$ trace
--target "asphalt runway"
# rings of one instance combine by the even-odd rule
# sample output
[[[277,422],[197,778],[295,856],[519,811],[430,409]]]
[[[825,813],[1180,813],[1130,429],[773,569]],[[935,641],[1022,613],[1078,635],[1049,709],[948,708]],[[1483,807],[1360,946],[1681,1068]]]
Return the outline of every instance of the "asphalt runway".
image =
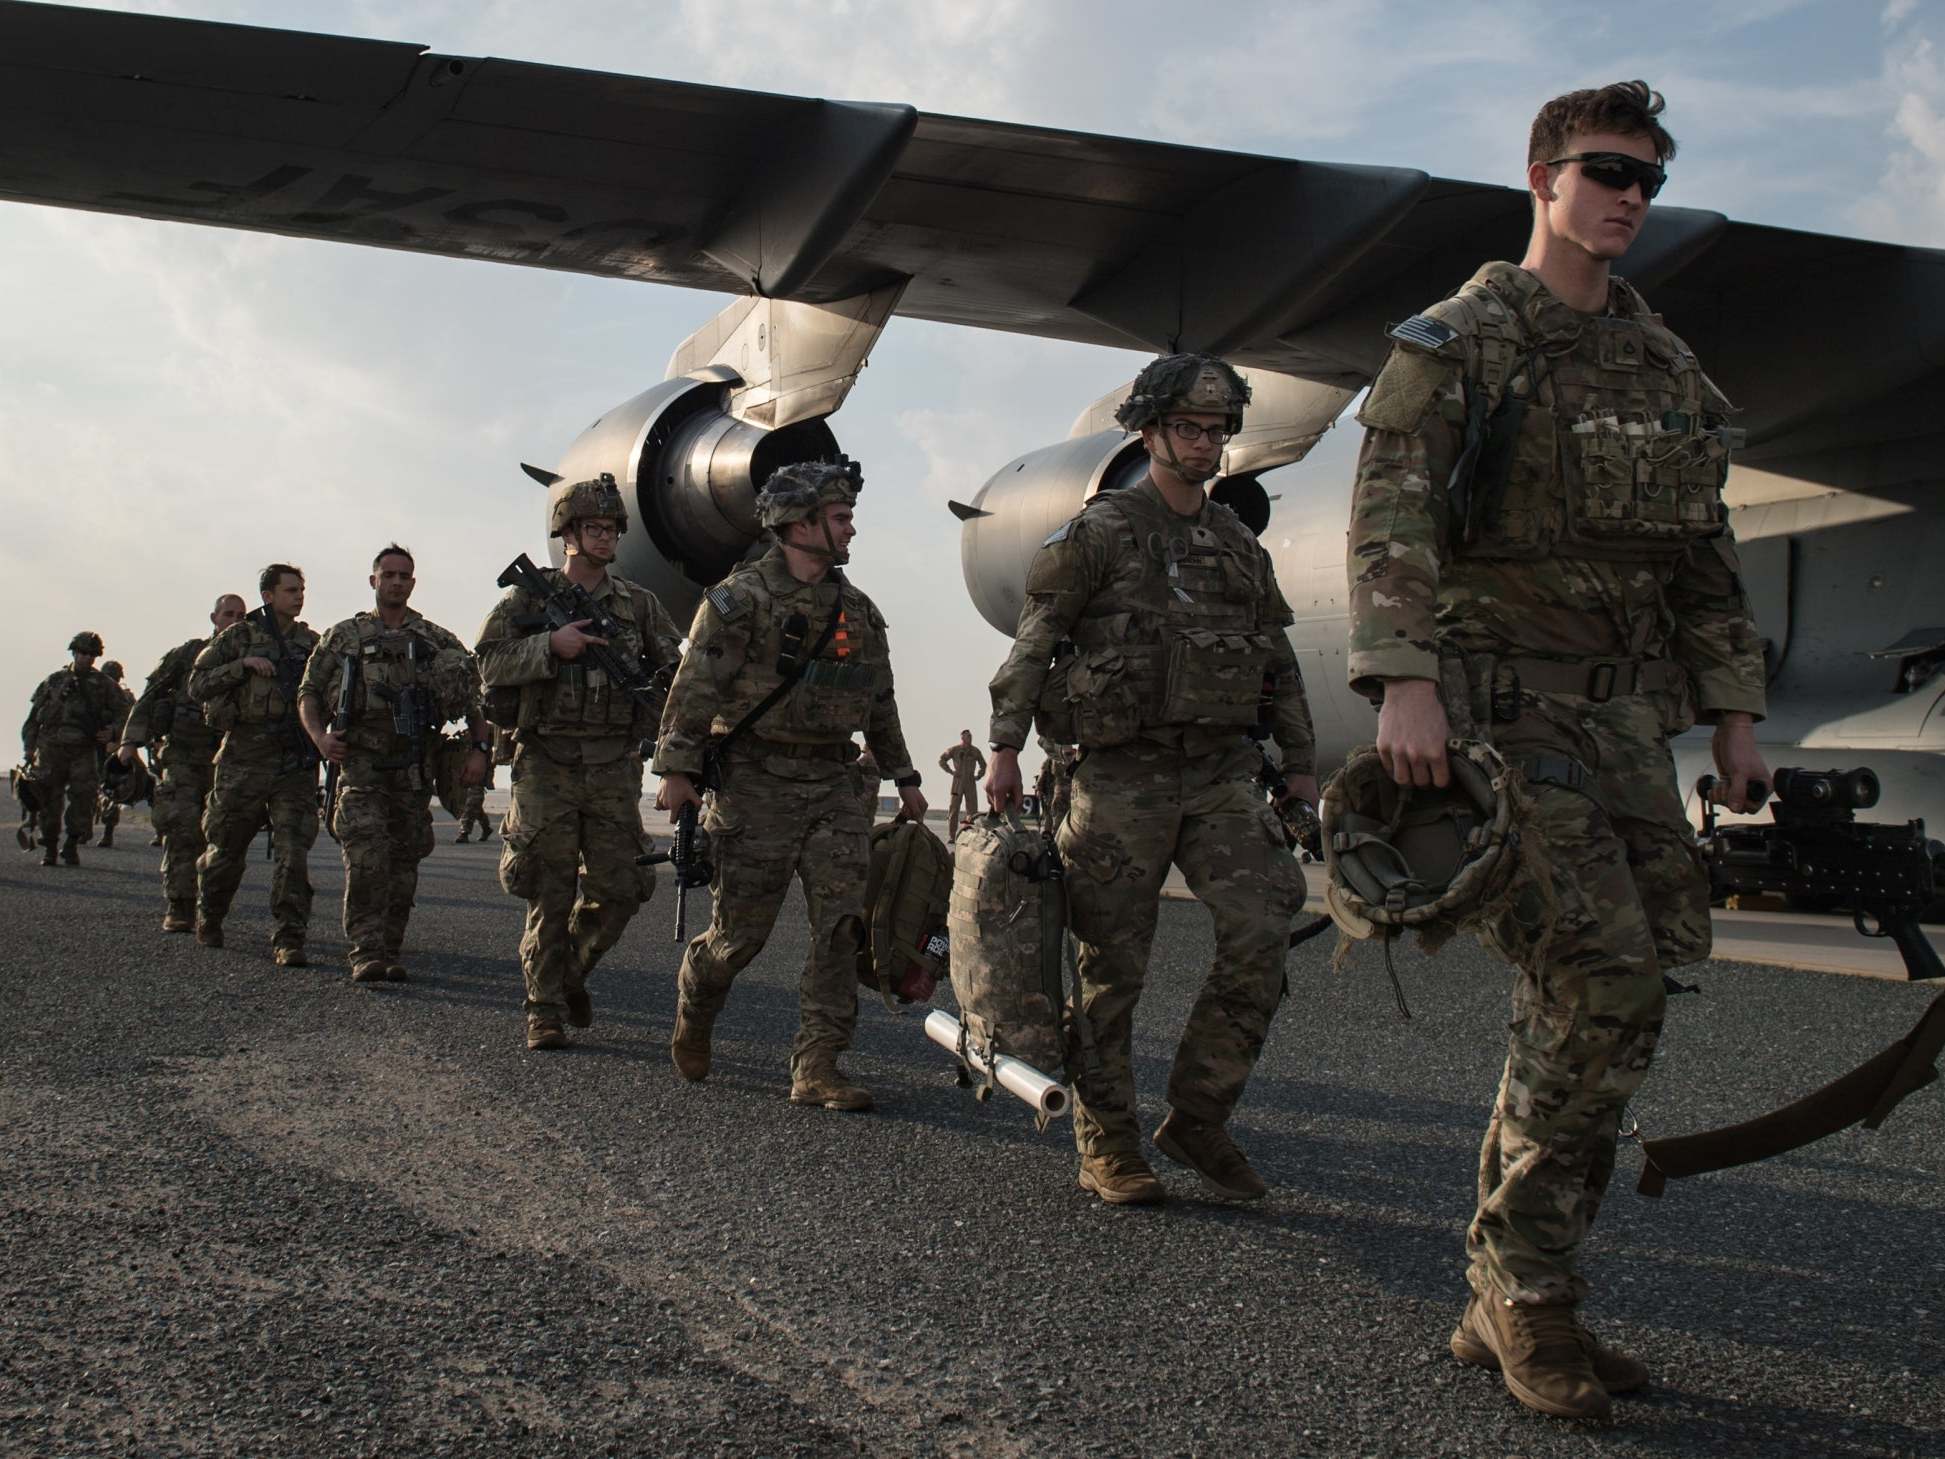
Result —
[[[1460,1252],[1484,1116],[1504,1052],[1505,975],[1471,946],[1398,961],[1414,1019],[1401,1023],[1375,953],[1332,973],[1326,938],[1292,956],[1289,999],[1234,1128],[1274,1188],[1262,1208],[1222,1206],[1166,1162],[1167,1208],[1114,1211],[1077,1192],[1067,1125],[1037,1135],[1019,1103],[973,1101],[918,1026],[868,999],[849,1067],[878,1097],[876,1113],[852,1116],[789,1107],[785,1063],[804,937],[796,899],[720,1023],[716,1074],[688,1087],[669,1068],[674,911],[667,883],[596,977],[597,1025],[565,1054],[526,1053],[514,952],[522,908],[496,888],[494,847],[441,845],[425,867],[404,987],[350,985],[342,967],[336,848],[319,842],[312,969],[279,971],[268,961],[267,866],[254,864],[220,952],[159,932],[160,891],[139,819],[77,870],[0,860],[6,1018],[0,1024],[0,1454],[639,1455],[1945,1455],[1945,1092],[1921,1090],[1877,1133],[1854,1131],[1779,1160],[1634,1195],[1640,1153],[1627,1145],[1589,1259],[1595,1328],[1648,1360],[1657,1381],[1599,1430],[1532,1416],[1444,1346],[1463,1299]],[[1704,992],[1677,1000],[1639,1115],[1649,1134],[1684,1132],[1754,1115],[1845,1071],[1908,1030],[1937,988],[1717,962],[1695,971]],[[1151,1130],[1173,1043],[1211,942],[1199,907],[1167,903],[1136,1050]]]

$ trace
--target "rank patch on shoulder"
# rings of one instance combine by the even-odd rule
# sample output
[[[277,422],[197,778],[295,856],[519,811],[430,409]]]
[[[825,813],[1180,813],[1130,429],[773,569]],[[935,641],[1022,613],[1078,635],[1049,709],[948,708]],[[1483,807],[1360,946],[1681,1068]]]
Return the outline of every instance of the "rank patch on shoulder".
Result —
[[[1064,541],[1070,533],[1073,524],[1071,519],[1059,527],[1044,540],[1043,546],[1052,546]]]
[[[705,595],[720,618],[725,622],[732,621],[747,611],[748,602],[723,585],[719,584],[709,589]]]
[[[1387,329],[1388,337],[1428,350],[1437,351],[1456,337],[1456,331],[1440,322],[1423,315],[1415,315]]]

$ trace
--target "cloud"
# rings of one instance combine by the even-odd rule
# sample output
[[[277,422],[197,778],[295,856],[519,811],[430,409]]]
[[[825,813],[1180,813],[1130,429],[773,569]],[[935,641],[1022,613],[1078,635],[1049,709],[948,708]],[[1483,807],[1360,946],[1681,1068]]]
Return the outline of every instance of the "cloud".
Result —
[[[1886,81],[1895,99],[1886,133],[1892,144],[1877,187],[1854,207],[1851,214],[1863,232],[1929,247],[1945,245],[1945,68],[1930,37],[1894,38],[1886,58]]]

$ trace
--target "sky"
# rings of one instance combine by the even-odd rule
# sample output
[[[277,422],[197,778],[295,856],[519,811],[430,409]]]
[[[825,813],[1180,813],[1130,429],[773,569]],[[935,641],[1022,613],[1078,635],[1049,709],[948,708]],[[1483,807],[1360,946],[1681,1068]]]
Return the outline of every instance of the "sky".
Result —
[[[471,640],[511,556],[545,549],[541,494],[517,463],[550,464],[593,418],[660,379],[671,350],[727,302],[705,293],[200,227],[0,203],[0,488],[9,527],[0,537],[0,701],[21,707],[79,627],[98,629],[137,687],[166,649],[201,631],[218,590],[254,595],[260,565],[290,559],[309,574],[307,620],[319,629],[369,604],[368,561],[390,539],[417,552],[420,610]],[[1393,165],[1518,186],[1532,113],[1558,91],[1640,76],[1664,92],[1680,152],[1662,201],[1777,225],[1945,247],[1945,0],[1734,0],[1606,6],[1502,0],[1222,3],[894,0],[427,0],[417,3],[186,0],[107,7],[422,43],[432,49],[840,99],[909,102],[922,109],[1333,162]],[[887,614],[906,733],[935,803],[946,789],[936,756],[967,727],[983,745],[988,681],[1007,645],[968,605],[948,498],[970,499],[991,472],[1021,452],[1062,439],[1080,409],[1130,378],[1142,360],[1125,352],[893,319],[833,429],[867,471],[852,575]],[[1270,483],[1300,499],[1306,470],[1345,470],[1340,442]]]

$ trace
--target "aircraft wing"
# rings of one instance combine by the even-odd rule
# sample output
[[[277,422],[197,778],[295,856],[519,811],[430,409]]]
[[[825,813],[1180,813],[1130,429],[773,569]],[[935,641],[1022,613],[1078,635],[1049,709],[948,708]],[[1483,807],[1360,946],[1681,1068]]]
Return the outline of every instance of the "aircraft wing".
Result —
[[[0,0],[0,198],[420,251],[706,289],[827,302],[907,279],[898,312],[942,322],[1141,349],[1199,347],[1326,384],[1360,385],[1385,356],[1384,326],[1452,290],[1483,258],[1519,256],[1529,221],[1524,192],[1399,169],[1292,160],[920,113],[907,106],[826,101],[436,52],[405,44]],[[1715,213],[1658,207],[1623,267],[1696,348],[1730,398],[1746,405],[1752,445],[1789,456],[1885,427],[1863,416],[1945,397],[1945,253],[1736,223]]]

